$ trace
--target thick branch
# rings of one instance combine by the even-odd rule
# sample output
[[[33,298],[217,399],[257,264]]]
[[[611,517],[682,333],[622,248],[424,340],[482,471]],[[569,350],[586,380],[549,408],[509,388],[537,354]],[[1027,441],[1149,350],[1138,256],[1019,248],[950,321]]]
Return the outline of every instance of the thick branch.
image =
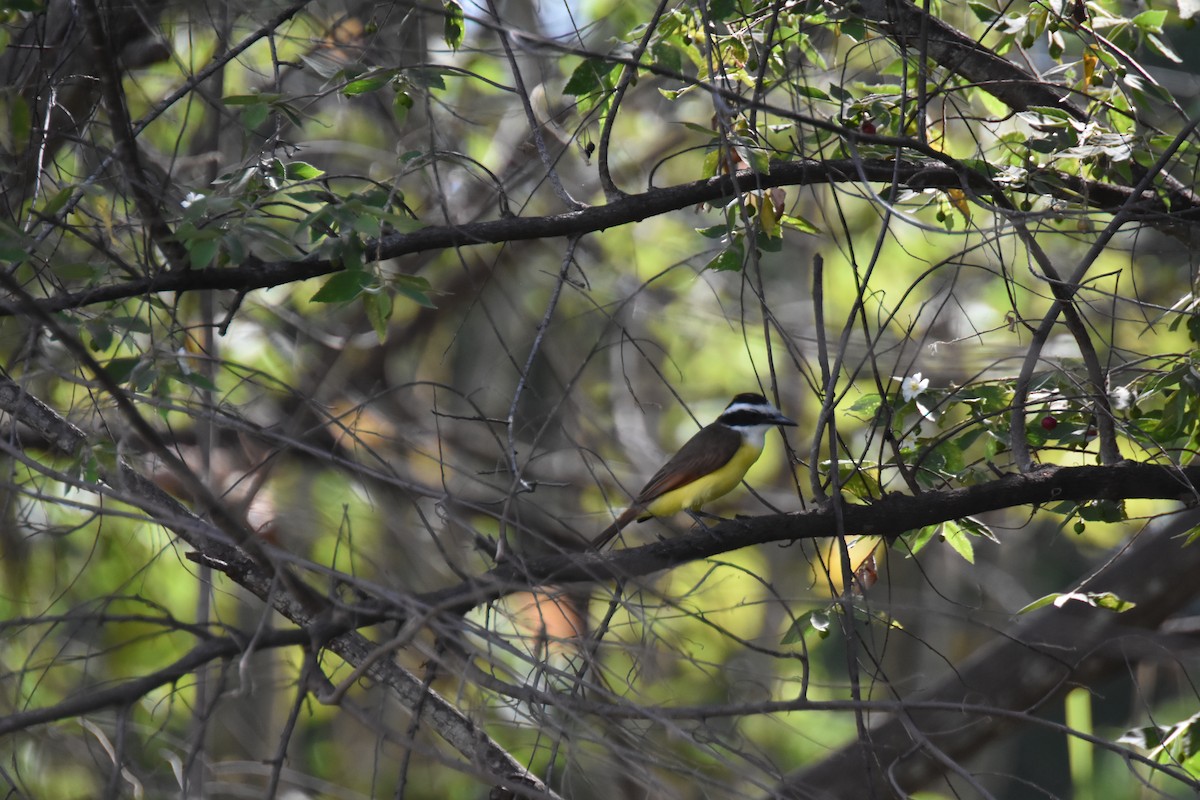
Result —
[[[921,51],[944,68],[965,78],[1015,110],[1023,111],[1035,106],[1058,107],[1079,120],[1086,120],[1087,114],[1069,101],[1069,89],[1042,81],[935,16],[929,14],[908,0],[854,0],[842,4],[852,6],[854,13],[864,19],[879,23],[884,31],[899,45],[915,53]]]
[[[846,159],[829,161],[802,160],[772,163],[770,174],[762,175],[744,170],[732,178],[723,176],[665,188],[656,188],[600,206],[544,217],[509,217],[454,226],[434,226],[410,233],[387,236],[366,246],[366,255],[375,260],[393,259],[417,253],[455,247],[582,235],[633,223],[700,204],[716,202],[735,193],[781,186],[852,182],[862,178],[883,184],[905,186],[918,190],[933,188],[962,188],[962,179],[957,171],[940,162],[928,160],[891,161]],[[282,285],[335,272],[340,268],[328,259],[315,257],[268,262],[251,259],[236,267],[173,272],[46,298],[38,304],[50,312],[161,292],[181,292],[201,290],[233,290],[243,292]],[[1157,222],[1190,223],[1200,218],[1200,205],[1167,205],[1151,190],[1135,198],[1129,188],[1053,173],[1062,198],[1101,210],[1114,210],[1132,200],[1129,217]],[[0,299],[0,317],[20,314],[19,305]]]
[[[994,481],[962,488],[926,492],[917,497],[893,494],[869,505],[843,503],[839,512],[846,531],[893,540],[909,530],[1000,509],[1063,502],[1082,502],[1094,500],[1165,499],[1193,503],[1200,499],[1195,486],[1200,485],[1200,467],[1161,466],[1126,461],[1114,466],[1046,467],[1024,474],[1011,474]],[[458,613],[530,585],[613,580],[642,575],[749,546],[835,536],[838,529],[838,517],[831,505],[803,512],[727,520],[707,530],[649,545],[605,554],[587,553],[562,554],[503,564],[474,580],[417,597],[420,604]]]
[[[14,712],[0,718],[0,736],[29,729],[34,726],[88,715],[105,709],[129,706],[159,687],[176,682],[211,662],[242,655],[251,636],[241,638],[225,637],[206,640],[197,645],[184,656],[166,667],[146,675],[105,688],[89,687],[61,702],[51,706]],[[286,631],[267,631],[254,638],[253,646],[257,650],[306,644],[309,638],[304,631]]]

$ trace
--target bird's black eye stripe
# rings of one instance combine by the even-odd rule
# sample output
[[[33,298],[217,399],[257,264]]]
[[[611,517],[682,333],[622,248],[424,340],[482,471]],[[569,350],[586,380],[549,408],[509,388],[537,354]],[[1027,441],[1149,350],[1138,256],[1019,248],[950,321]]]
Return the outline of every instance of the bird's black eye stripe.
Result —
[[[719,421],[724,424],[730,426],[749,426],[765,424],[769,424],[773,422],[775,416],[761,411],[749,409],[740,409],[730,412],[726,412],[720,416]]]

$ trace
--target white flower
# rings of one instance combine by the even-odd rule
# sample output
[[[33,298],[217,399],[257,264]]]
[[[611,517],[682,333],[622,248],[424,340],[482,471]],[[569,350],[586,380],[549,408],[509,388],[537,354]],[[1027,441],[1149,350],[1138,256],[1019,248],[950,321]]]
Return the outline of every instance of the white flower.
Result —
[[[186,209],[194,203],[204,199],[205,195],[195,192],[189,192],[181,202],[182,208]]]
[[[923,378],[921,372],[917,372],[912,375],[902,380],[901,389],[901,393],[905,402],[910,402],[925,391],[929,384],[929,378]]]

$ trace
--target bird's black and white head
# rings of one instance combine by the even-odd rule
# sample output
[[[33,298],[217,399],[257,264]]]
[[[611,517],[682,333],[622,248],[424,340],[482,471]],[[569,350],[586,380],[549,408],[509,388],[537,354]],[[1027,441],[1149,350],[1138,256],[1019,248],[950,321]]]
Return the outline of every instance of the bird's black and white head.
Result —
[[[751,393],[743,393],[735,396],[715,422],[738,431],[746,441],[754,443],[761,448],[766,433],[774,426],[797,426],[795,422],[785,416],[761,394]]]

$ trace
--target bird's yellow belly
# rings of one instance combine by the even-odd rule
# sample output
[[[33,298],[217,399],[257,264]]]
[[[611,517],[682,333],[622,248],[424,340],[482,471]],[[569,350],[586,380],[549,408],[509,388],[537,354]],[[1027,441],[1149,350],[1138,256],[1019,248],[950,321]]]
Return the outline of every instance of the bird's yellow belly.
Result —
[[[646,506],[645,513],[638,519],[646,519],[652,516],[661,517],[671,515],[686,509],[697,511],[706,503],[729,492],[738,485],[751,465],[759,458],[762,448],[744,442],[729,461],[719,469],[685,485],[668,492],[657,498]]]

